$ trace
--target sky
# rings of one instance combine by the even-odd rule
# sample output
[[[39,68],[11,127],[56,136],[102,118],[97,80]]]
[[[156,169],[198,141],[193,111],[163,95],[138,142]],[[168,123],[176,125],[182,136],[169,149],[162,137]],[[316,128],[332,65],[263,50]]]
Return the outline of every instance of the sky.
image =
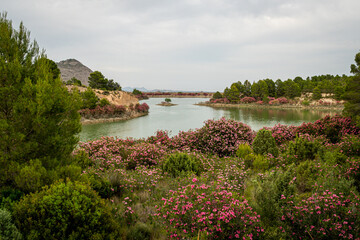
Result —
[[[60,0],[0,0],[0,11],[6,11],[17,30],[21,20],[42,49],[45,49],[47,56],[56,62],[71,58],[75,58],[94,71],[100,71],[109,79],[113,79],[123,87],[144,87],[148,89],[166,89],[190,91],[221,91],[235,82],[248,80],[252,82],[267,78],[284,80],[323,74],[350,74],[350,66],[354,61],[355,54],[360,51],[360,0],[354,0]]]

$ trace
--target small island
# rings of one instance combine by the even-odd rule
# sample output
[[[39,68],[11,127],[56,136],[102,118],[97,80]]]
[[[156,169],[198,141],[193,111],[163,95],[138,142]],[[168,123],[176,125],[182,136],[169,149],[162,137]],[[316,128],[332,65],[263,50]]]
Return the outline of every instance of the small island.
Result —
[[[174,106],[178,104],[175,104],[171,103],[171,99],[169,98],[165,98],[165,101],[162,102],[156,105],[163,106]]]

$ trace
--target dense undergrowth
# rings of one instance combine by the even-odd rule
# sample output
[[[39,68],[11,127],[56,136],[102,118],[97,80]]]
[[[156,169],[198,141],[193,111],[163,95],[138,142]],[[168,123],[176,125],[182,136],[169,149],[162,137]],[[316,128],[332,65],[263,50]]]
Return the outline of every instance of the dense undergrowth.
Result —
[[[0,239],[20,239],[20,232],[24,239],[45,239],[41,236],[53,236],[57,239],[244,239],[360,239],[360,202],[359,198],[360,182],[360,129],[348,118],[340,116],[328,116],[313,123],[305,123],[298,127],[281,125],[262,129],[256,133],[243,123],[225,119],[206,121],[202,128],[180,133],[174,137],[169,137],[166,131],[158,131],[155,136],[144,139],[120,139],[108,137],[80,144],[73,154],[72,165],[65,169],[60,180],[41,190],[38,186],[28,186],[19,179],[19,184],[29,191],[8,189],[2,192],[0,222]],[[80,224],[86,220],[86,225]]]

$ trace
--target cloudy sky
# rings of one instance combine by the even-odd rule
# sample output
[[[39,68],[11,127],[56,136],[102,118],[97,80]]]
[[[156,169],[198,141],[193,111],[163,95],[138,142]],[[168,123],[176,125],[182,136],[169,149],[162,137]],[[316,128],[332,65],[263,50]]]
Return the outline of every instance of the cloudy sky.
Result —
[[[183,90],[221,91],[235,81],[255,81],[266,78],[286,80],[298,76],[304,77],[323,74],[349,74],[349,65],[354,62],[354,55],[360,51],[360,0],[354,0],[60,0],[0,0],[1,10],[7,12],[16,29],[21,20],[30,31],[31,35],[46,52],[49,58],[55,61],[75,58],[93,70],[99,70],[108,78],[113,79],[123,86]]]

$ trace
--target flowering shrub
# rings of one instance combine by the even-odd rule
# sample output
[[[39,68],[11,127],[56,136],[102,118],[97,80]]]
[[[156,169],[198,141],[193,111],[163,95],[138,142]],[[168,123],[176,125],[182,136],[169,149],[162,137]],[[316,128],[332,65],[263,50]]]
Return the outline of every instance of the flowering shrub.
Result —
[[[343,136],[338,144],[341,150],[341,152],[348,156],[354,156],[352,155],[360,156],[360,139],[359,135],[346,135],[344,136]]]
[[[356,126],[350,117],[343,117],[338,115],[331,117],[328,115],[323,118],[312,123],[304,123],[296,129],[296,133],[306,133],[312,135],[323,135],[327,137],[332,143],[336,143],[340,140],[342,136],[349,134],[355,135],[360,134],[360,128]]]
[[[245,97],[241,99],[240,102],[245,103],[251,103],[256,102],[256,99],[252,97]]]
[[[171,141],[170,137],[168,135],[168,131],[158,130],[155,136],[151,136],[146,139],[146,142],[156,144],[161,144],[165,146],[169,146]]]
[[[126,165],[127,169],[135,169],[135,167],[140,165],[147,166],[157,165],[162,159],[165,154],[165,149],[163,146],[149,143],[140,143],[129,147],[128,150],[130,153],[127,159],[124,160],[124,161]]]
[[[141,104],[136,104],[135,106],[135,110],[139,112],[148,112],[149,108],[148,104],[147,103],[143,103]]]
[[[219,99],[210,99],[210,102],[213,103],[230,103],[230,101],[226,98],[221,98]]]
[[[276,99],[272,100],[270,100],[269,103],[271,105],[278,105],[281,103]]]
[[[263,105],[264,103],[264,101],[260,101],[262,100],[258,101],[257,100],[256,104]]]
[[[295,132],[296,127],[291,125],[285,125],[277,124],[271,128],[265,127],[262,129],[266,129],[271,131],[274,138],[277,144],[280,145],[286,142],[294,139],[296,135]]]
[[[279,97],[281,98],[277,98],[277,100],[280,104],[284,104],[289,103],[288,99],[284,97]]]
[[[281,219],[286,225],[279,228],[287,232],[292,238],[303,239],[308,239],[310,235],[310,239],[358,239],[360,236],[360,225],[358,224],[360,220],[359,207],[359,197],[354,194],[354,197],[346,197],[341,193],[335,194],[328,190],[321,193],[315,193],[310,197],[295,204],[293,197],[286,199],[285,195],[283,198],[287,200],[287,204],[283,206],[283,215]]]
[[[225,119],[224,117],[218,120],[210,120],[206,121],[204,126],[197,130],[196,134],[198,139],[198,149],[204,152],[209,153],[216,154],[220,156],[225,156],[234,155],[240,143],[247,142],[252,142],[254,136],[253,132],[249,126],[243,123],[228,119]]]
[[[98,105],[95,109],[83,109],[79,110],[80,115],[85,118],[91,118],[91,117],[95,118],[102,117],[113,117],[120,116],[124,113],[126,112],[126,108],[124,106],[120,105],[106,105],[102,106]]]
[[[260,226],[260,216],[256,214],[248,204],[247,200],[225,190],[218,188],[215,190],[206,185],[196,185],[197,178],[193,179],[194,184],[188,185],[177,191],[170,191],[168,198],[163,198],[164,204],[158,208],[158,216],[162,219],[170,234],[170,238],[180,239],[198,236],[199,232],[205,232],[209,238],[229,239],[233,238],[238,239],[255,239],[259,238],[264,230]]]

